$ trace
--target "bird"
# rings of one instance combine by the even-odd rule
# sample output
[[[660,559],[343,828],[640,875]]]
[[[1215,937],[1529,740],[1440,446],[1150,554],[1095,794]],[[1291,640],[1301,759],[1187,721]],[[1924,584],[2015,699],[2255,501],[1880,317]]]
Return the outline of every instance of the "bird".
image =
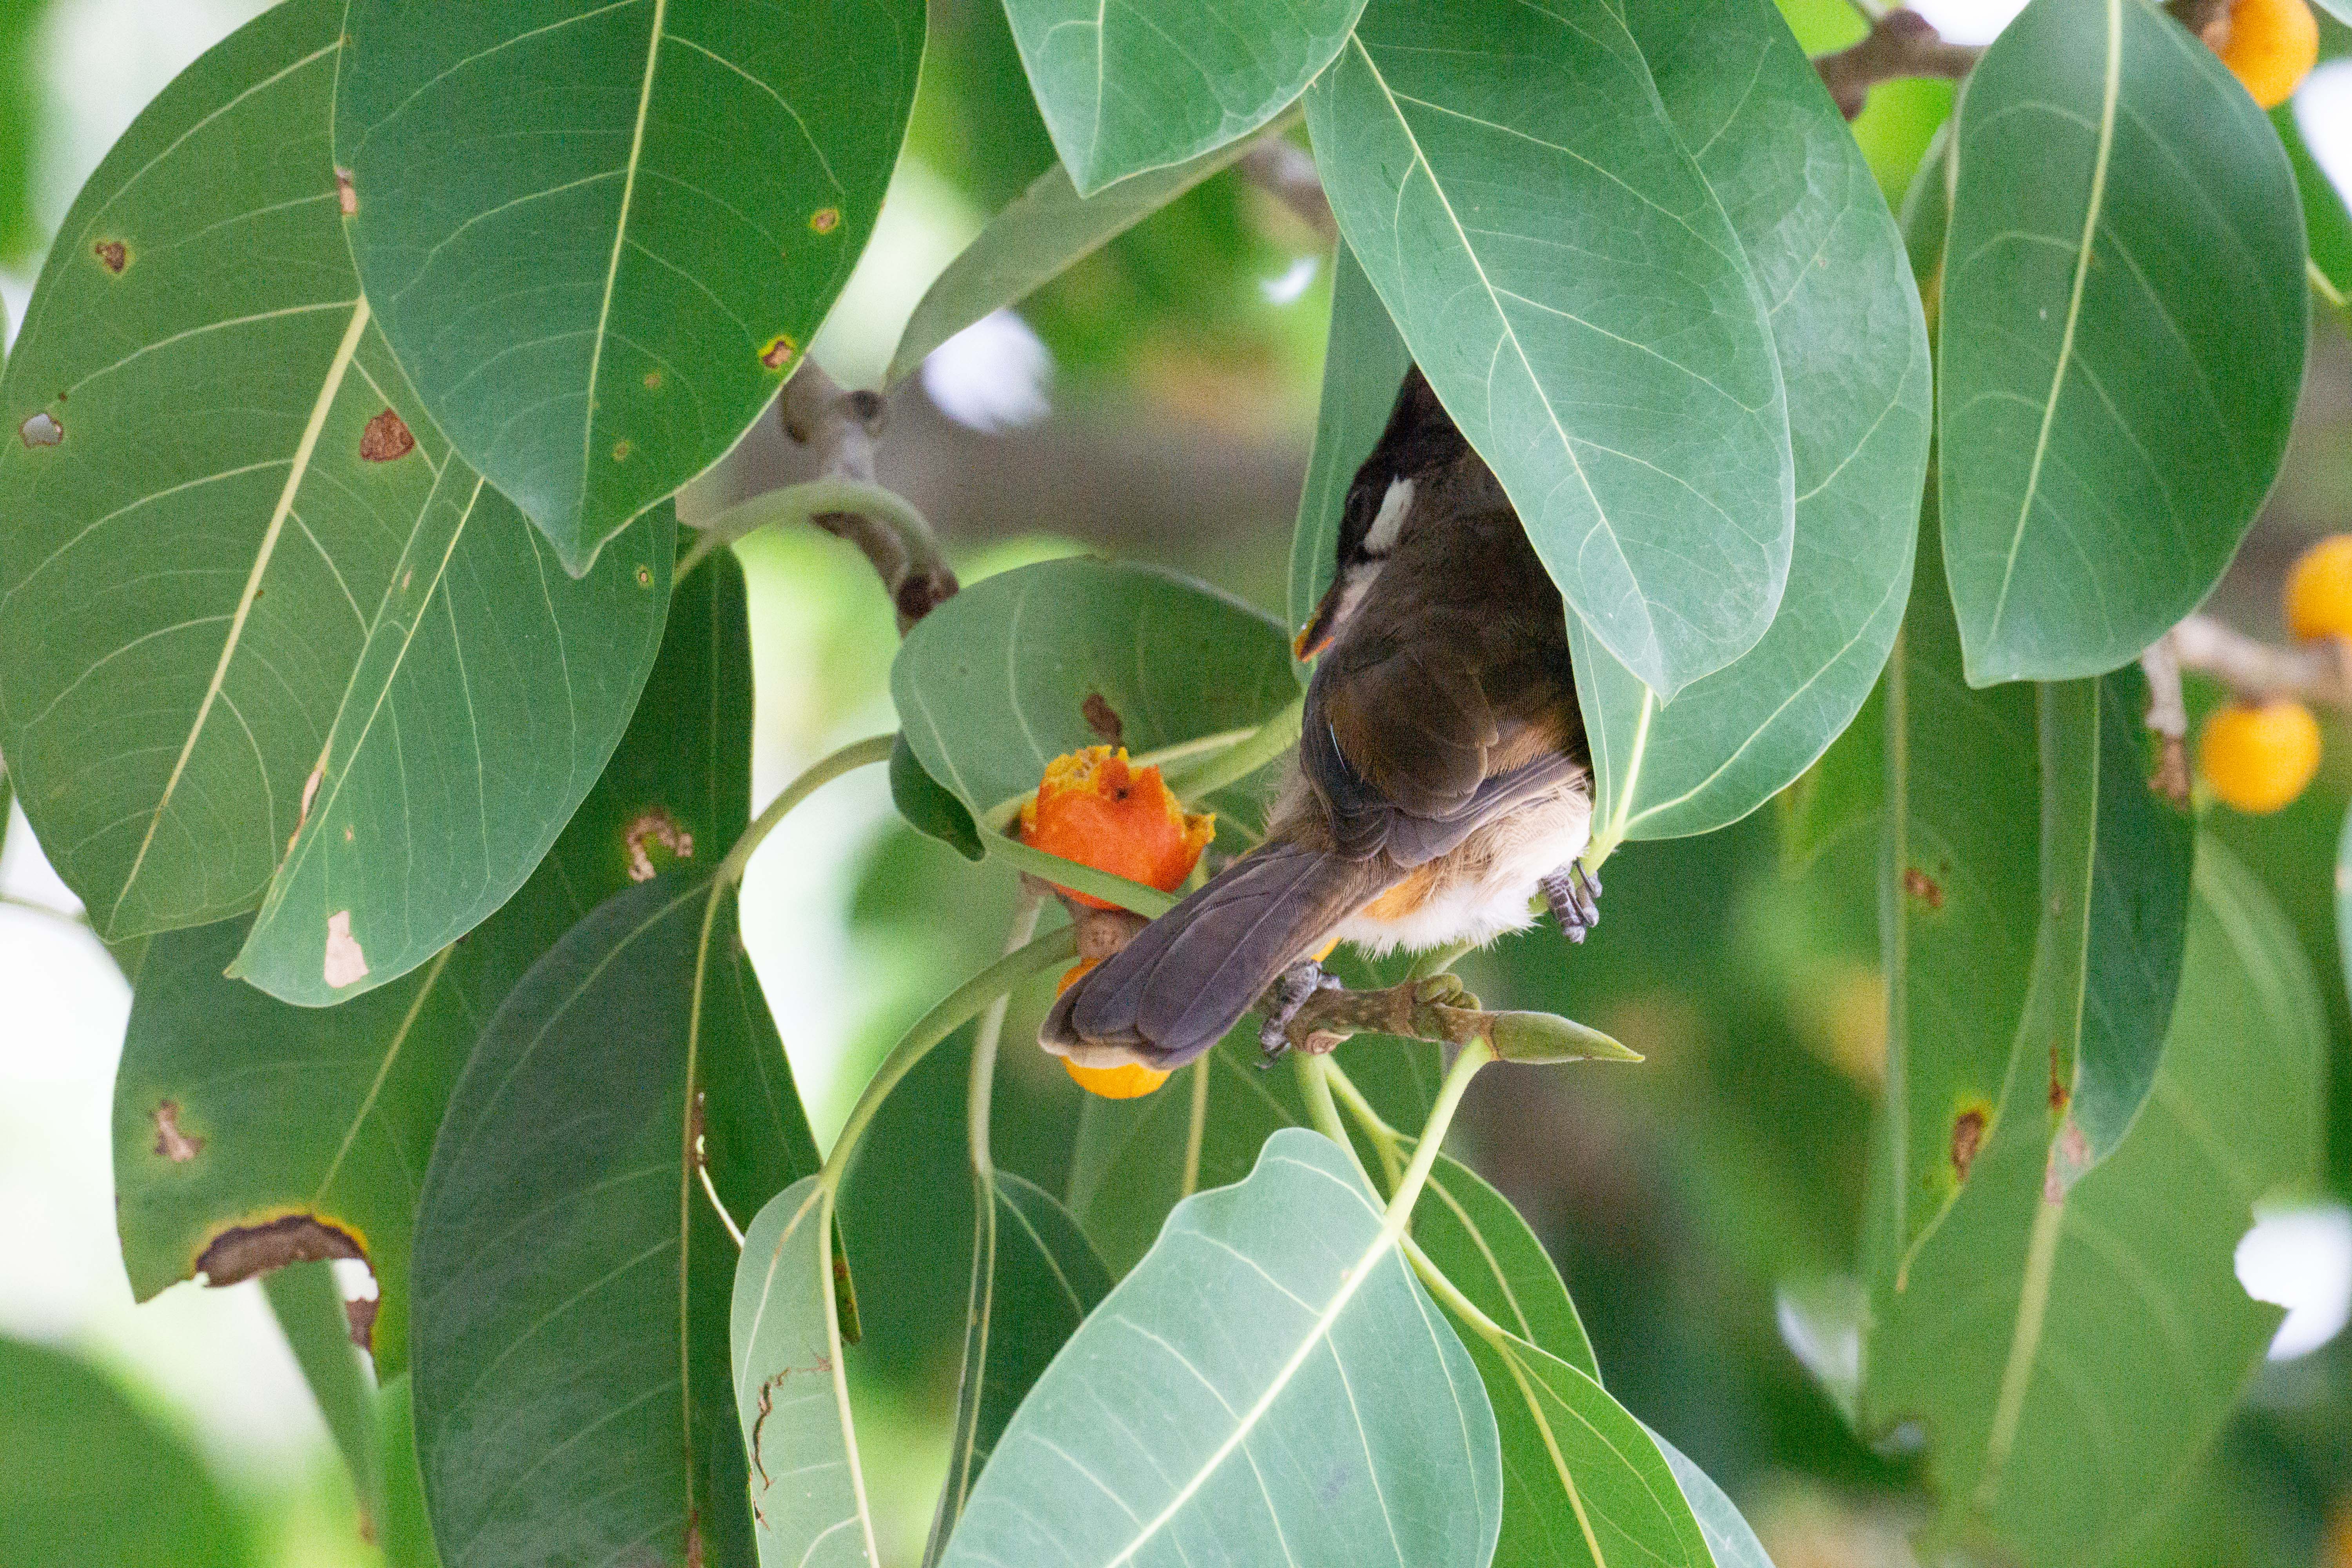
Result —
[[[1575,942],[1598,920],[1599,884],[1582,867],[1593,813],[1590,744],[1578,704],[1562,596],[1528,539],[1515,507],[1415,365],[1408,370],[1381,437],[1354,477],[1343,505],[1333,580],[1294,645],[1300,658],[1318,658],[1304,700],[1301,742],[1270,812],[1265,837],[1063,991],[1039,1030],[1042,1047],[1081,1066],[1177,1068],[1213,1047],[1255,1005],[1265,1016],[1259,1037],[1270,1061],[1286,1044],[1282,1026],[1328,979],[1317,959],[1342,940],[1370,955],[1486,942],[1530,923],[1538,893]]]

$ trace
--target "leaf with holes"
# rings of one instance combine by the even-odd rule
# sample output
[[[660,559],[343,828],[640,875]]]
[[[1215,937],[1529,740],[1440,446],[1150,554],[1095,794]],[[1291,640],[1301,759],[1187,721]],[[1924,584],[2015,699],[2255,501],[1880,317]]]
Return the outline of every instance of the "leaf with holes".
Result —
[[[1769,0],[1634,0],[1626,13],[1670,117],[1724,207],[1769,300],[1795,464],[1795,541],[1785,589],[1768,632],[1738,659],[1684,689],[1666,708],[1579,622],[1570,622],[1576,677],[1595,759],[1597,852],[1625,840],[1704,833],[1744,816],[1790,784],[1845,729],[1876,681],[1900,623],[1908,587],[1929,438],[1929,353],[1920,310],[1898,236],[1861,148]]]
[[[1081,0],[1007,0],[1006,10],[1039,109],[1076,192],[1089,195],[1116,182],[1210,153],[1262,126],[1299,95],[1342,47],[1366,0],[1125,0],[1118,5]]]
[[[1066,169],[1059,163],[1037,177],[1021,195],[1002,210],[932,282],[908,318],[885,379],[893,384],[914,372],[935,348],[996,310],[1012,306],[1096,250],[1233,163],[1244,149],[1235,142],[1189,161],[1143,174],[1088,196],[1078,195]]]
[[[732,1289],[730,1324],[734,1402],[743,1452],[750,1456],[749,1494],[761,1568],[872,1568],[880,1562],[856,1448],[844,1363],[840,1292],[847,1288],[845,1267],[834,1251],[836,1228],[832,1195],[812,1175],[768,1201],[747,1231]]]
[[[239,1510],[184,1441],[145,1414],[152,1394],[135,1401],[110,1377],[59,1351],[0,1338],[0,1385],[9,1391],[0,1406],[0,1448],[9,1458],[0,1469],[0,1561],[51,1568],[115,1568],[129,1563],[169,1563],[189,1568],[238,1568],[262,1561]]]
[[[1371,0],[1350,42],[1307,96],[1307,121],[1338,224],[1438,395],[1498,476],[1571,608],[1603,646],[1664,699],[1741,656],[1766,632],[1790,572],[1794,498],[1790,419],[1761,289],[1724,209],[1666,115],[1625,21],[1605,0],[1573,0],[1557,11],[1495,0]]]
[[[975,1182],[982,1201],[975,1204],[974,1251],[961,1376],[952,1447],[925,1563],[937,1561],[972,1488],[1016,1408],[1064,1343],[1112,1288],[1111,1279],[1070,1214],[1048,1194],[1012,1173],[994,1171]]]
[[[1923,1434],[1948,1521],[2029,1568],[2100,1561],[2175,1494],[2177,1479],[2217,1435],[2279,1323],[2279,1309],[2249,1300],[2235,1277],[2232,1255],[2260,1197],[2315,1180],[2321,1161],[2326,1034],[2315,983],[2290,926],[2254,877],[2210,838],[2200,841],[2178,1003],[2147,1105],[2113,1154],[2053,1202],[2044,1055],[2040,1040],[2021,1037],[2003,1099],[1958,1205],[1911,1262],[1906,1285],[1875,1311],[1866,1342],[1861,1414],[1864,1433],[1880,1437],[1902,1425]]]
[[[547,0],[485,6],[469,0],[357,0],[345,23],[352,46],[336,84],[333,135],[352,252],[394,352],[453,446],[543,531],[569,571],[583,574],[614,533],[728,451],[796,363],[867,241],[904,134],[924,36],[922,0]]]
[[[342,7],[331,0],[298,0],[261,16],[194,66],[142,112],[79,197],[37,290],[0,395],[16,438],[0,452],[0,741],[29,817],[101,935],[115,940],[221,920],[272,901],[245,972],[278,995],[322,1004],[407,973],[504,903],[537,864],[617,742],[659,642],[675,529],[667,511],[635,523],[598,574],[575,583],[513,509],[448,454],[374,329],[339,234],[326,134]]]
[[[1272,618],[1202,584],[1157,568],[1074,557],[1027,566],[982,580],[940,606],[909,632],[892,667],[891,685],[908,743],[921,767],[985,823],[994,809],[1034,794],[1048,761],[1117,736],[1135,754],[1255,728],[1297,697],[1286,638]],[[1259,805],[1244,784],[1214,799],[1253,819]]]
[[[1379,440],[1412,360],[1384,306],[1344,238],[1336,242],[1332,300],[1317,428],[1293,535],[1286,603],[1290,626],[1303,630],[1335,573],[1337,543],[1346,497],[1356,472]]]
[[[1348,1154],[1318,1134],[1293,1128],[1274,1133],[1246,1182],[1192,1197],[1175,1210],[1152,1251],[1087,1321],[1015,1413],[948,1547],[944,1565],[1176,1559],[1189,1543],[1214,1543],[1244,1562],[1278,1561],[1287,1543],[1308,1544],[1320,1560],[1415,1568],[1483,1568],[1493,1550],[1503,1490],[1491,1410],[1463,1348],[1406,1268]]]
[[[743,1451],[734,1436],[725,1324],[736,1250],[713,1204],[745,1216],[815,1163],[814,1148],[780,1044],[737,936],[732,884],[673,872],[604,901],[509,993],[456,1086],[426,1175],[415,1228],[414,1388],[418,1453],[436,1537],[447,1565],[602,1560],[629,1552],[671,1565],[750,1556]]]
[[[2143,0],[2033,0],[1973,69],[1959,111],[1940,327],[1939,445],[1946,562],[1972,684],[2099,674],[2129,660],[2203,599],[2230,561],[2277,471],[2299,390],[2308,318],[2304,224],[2292,170],[2269,123],[2209,47]]]
[[[134,996],[114,1090],[114,1173],[123,1262],[140,1300],[199,1273],[221,1286],[303,1255],[364,1258],[376,1278],[375,1316],[362,1336],[383,1378],[405,1366],[409,1346],[409,1255],[418,1185],[453,1084],[484,1026],[516,981],[601,900],[669,865],[714,861],[746,826],[750,789],[751,658],[740,567],[721,551],[678,585],[657,663],[622,746],[537,873],[495,917],[418,971],[330,1011],[284,1005],[223,974],[245,938],[242,921],[156,937]]]

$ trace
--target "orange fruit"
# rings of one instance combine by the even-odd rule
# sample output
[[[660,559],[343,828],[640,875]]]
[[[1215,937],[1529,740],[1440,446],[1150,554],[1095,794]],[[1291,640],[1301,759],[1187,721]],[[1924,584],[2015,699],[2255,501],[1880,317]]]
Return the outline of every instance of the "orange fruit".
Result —
[[[2205,39],[2263,109],[2270,110],[2287,100],[2314,67],[2317,58],[2318,28],[2306,0],[2231,0],[2225,16],[2205,28]]]
[[[1139,1063],[1129,1063],[1107,1068],[1087,1068],[1064,1058],[1063,1065],[1070,1077],[1089,1092],[1105,1099],[1120,1100],[1140,1097],[1158,1089],[1171,1075]]]
[[[1214,833],[1213,816],[1186,814],[1166,786],[1157,766],[1131,767],[1126,751],[1105,745],[1058,757],[1048,764],[1035,795],[1020,812],[1020,839],[1036,848],[1167,891],[1173,891],[1190,874]],[[1105,901],[1064,889],[1070,897],[1094,908],[1110,908]]]
[[[2336,534],[2313,544],[2296,560],[2284,583],[2284,609],[2291,632],[2301,640],[2333,636],[2352,637],[2352,534]]]
[[[2314,777],[2321,757],[2321,734],[2316,720],[2303,704],[2281,698],[2258,702],[2236,701],[2209,715],[2200,739],[2199,769],[2215,796],[2241,812],[2259,815],[2277,811],[2296,798]]]

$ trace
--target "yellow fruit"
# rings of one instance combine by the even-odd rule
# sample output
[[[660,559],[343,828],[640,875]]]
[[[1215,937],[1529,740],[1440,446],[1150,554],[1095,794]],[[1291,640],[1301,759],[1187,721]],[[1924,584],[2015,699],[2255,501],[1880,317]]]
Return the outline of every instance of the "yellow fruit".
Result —
[[[2336,534],[2315,543],[2298,558],[2286,578],[2284,594],[2284,614],[2292,633],[2301,640],[2333,636],[2352,637],[2352,534]]]
[[[1121,1100],[1139,1097],[1159,1089],[1171,1075],[1134,1062],[1106,1068],[1086,1068],[1066,1058],[1063,1065],[1071,1078],[1089,1092],[1106,1099]]]
[[[2267,110],[2285,102],[2312,69],[2317,58],[2318,28],[2306,0],[2231,0],[2225,16],[2206,28],[2205,38],[2261,107]]]
[[[2274,699],[2258,703],[2238,701],[2215,711],[2207,719],[2200,741],[2199,769],[2216,797],[2243,813],[2268,814],[2284,806],[2299,795],[2316,773],[2321,754],[2321,733],[2310,710],[2293,700]]]
[[[1125,750],[1097,746],[1056,758],[1048,764],[1034,798],[1024,804],[1020,815],[1021,841],[1049,853],[1171,892],[1182,883],[1214,835],[1213,816],[1184,814],[1155,766],[1131,767]],[[1096,908],[1111,907],[1098,899],[1070,892],[1079,901]]]

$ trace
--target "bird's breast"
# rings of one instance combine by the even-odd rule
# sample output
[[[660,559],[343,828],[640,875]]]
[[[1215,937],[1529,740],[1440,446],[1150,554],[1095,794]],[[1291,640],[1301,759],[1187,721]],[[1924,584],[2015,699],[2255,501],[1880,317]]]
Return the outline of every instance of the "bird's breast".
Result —
[[[1374,957],[1400,949],[1419,952],[1464,942],[1481,944],[1532,923],[1538,879],[1575,861],[1590,844],[1591,804],[1586,780],[1580,779],[1477,829],[1454,851],[1425,863],[1341,924],[1335,935]]]

